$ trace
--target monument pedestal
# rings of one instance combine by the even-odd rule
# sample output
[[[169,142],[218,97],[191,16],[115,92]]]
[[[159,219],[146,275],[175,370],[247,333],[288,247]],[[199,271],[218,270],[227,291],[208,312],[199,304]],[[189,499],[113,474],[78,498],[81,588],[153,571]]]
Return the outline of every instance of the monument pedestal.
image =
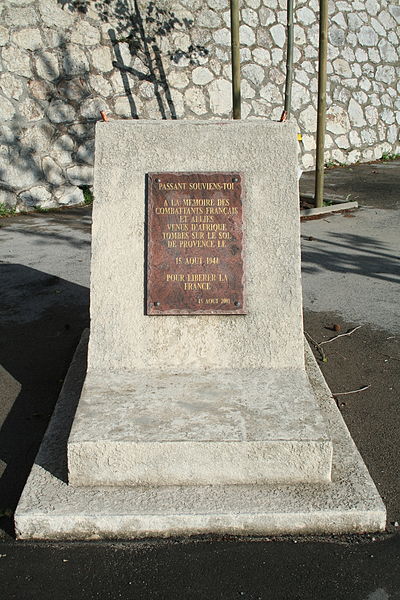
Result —
[[[16,528],[20,538],[54,538],[133,537],[203,533],[263,533],[372,531],[384,528],[385,510],[311,356],[305,369],[302,327],[296,129],[290,124],[259,121],[108,122],[97,125],[91,285],[91,326],[86,379],[72,427],[68,417],[83,380],[81,348],[71,368],[55,415],[16,512]],[[154,191],[161,192],[153,202],[145,202]],[[243,231],[239,218],[243,208]]]
[[[326,482],[331,477],[332,444],[314,397],[305,371],[256,369],[232,371],[142,371],[126,375],[110,374],[104,383],[104,376],[96,374],[87,377],[68,445],[69,483],[73,485],[156,485],[185,485]]]

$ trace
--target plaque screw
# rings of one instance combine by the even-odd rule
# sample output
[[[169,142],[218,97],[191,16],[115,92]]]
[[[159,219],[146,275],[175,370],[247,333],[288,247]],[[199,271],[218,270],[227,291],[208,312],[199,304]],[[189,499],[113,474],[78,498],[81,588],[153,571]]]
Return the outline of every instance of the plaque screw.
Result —
[[[235,301],[234,304],[236,307],[240,307],[240,305],[241,305],[239,301]]]
[[[161,306],[160,305],[160,302],[156,301],[158,302],[154,302],[154,306],[157,307]]]
[[[233,182],[237,182],[240,180],[236,177],[235,177],[233,178],[232,179]]]
[[[156,178],[155,181],[156,183],[160,183],[161,180],[158,178]]]

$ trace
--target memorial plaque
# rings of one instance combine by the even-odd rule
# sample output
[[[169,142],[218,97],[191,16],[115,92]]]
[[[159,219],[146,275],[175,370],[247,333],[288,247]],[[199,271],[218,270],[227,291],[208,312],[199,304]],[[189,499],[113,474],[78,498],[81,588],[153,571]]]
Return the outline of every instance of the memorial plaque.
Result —
[[[243,178],[240,173],[211,172],[203,173],[149,173],[148,181],[147,224],[148,228],[147,269],[147,315],[205,314],[245,314],[244,299],[243,240],[242,227],[242,196]]]

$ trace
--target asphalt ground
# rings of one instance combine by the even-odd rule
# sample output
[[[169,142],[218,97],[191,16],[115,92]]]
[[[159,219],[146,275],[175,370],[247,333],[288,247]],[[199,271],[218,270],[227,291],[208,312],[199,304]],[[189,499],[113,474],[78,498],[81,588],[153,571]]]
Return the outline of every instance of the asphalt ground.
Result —
[[[399,303],[397,290],[399,281],[400,161],[329,170],[326,174],[326,197],[357,200],[362,208],[353,212],[327,216],[302,223],[304,314],[305,332],[317,343],[312,346],[340,409],[388,509],[388,532],[379,535],[265,538],[207,537],[126,542],[54,543],[18,542],[14,540],[12,515],[38,449],[81,332],[88,324],[91,208],[85,207],[0,220],[0,366],[0,425],[0,579],[0,599],[43,599],[118,598],[153,599],[202,598],[379,600],[400,599],[400,479],[399,475],[400,385]],[[301,192],[308,194],[313,190],[313,174],[305,173],[300,181]],[[357,328],[354,332],[324,344],[320,343]]]

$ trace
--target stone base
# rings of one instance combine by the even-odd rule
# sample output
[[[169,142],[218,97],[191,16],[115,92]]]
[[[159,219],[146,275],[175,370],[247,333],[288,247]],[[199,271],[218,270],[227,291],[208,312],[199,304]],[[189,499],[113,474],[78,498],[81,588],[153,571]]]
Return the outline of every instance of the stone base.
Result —
[[[85,383],[68,443],[69,484],[74,486],[129,485],[211,485],[266,483],[327,482],[331,478],[332,445],[305,372],[299,369],[266,369],[187,371],[176,369],[172,371],[140,371],[130,374],[88,374]]]
[[[332,483],[288,485],[217,485],[117,487],[74,487],[67,485],[66,445],[86,370],[85,357],[87,336],[83,336],[64,384],[55,412],[16,510],[15,523],[17,537],[21,539],[84,539],[115,538],[128,539],[155,536],[189,535],[209,533],[271,535],[275,534],[372,532],[385,529],[386,516],[385,508],[324,381],[310,350],[306,347],[307,374],[328,427],[333,447]]]

